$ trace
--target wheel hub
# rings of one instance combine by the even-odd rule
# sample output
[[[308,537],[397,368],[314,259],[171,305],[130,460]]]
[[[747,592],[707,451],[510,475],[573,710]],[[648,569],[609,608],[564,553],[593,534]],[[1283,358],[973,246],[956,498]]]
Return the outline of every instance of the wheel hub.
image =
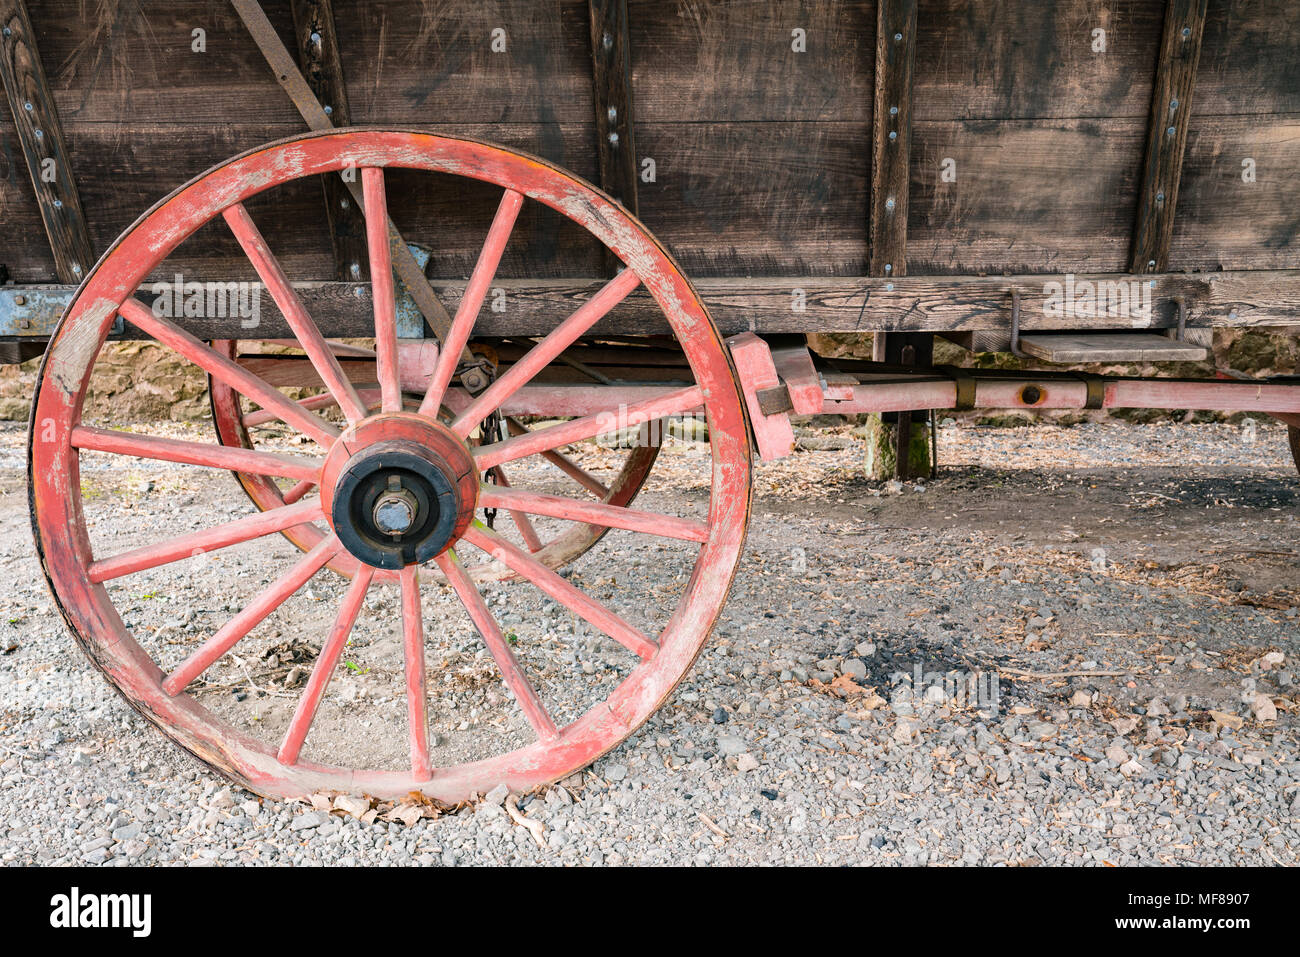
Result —
[[[324,469],[322,505],[339,540],[352,555],[370,565],[388,570],[425,562],[446,550],[462,535],[473,516],[479,481],[470,450],[441,424],[403,413],[375,416],[348,430],[331,450]]]

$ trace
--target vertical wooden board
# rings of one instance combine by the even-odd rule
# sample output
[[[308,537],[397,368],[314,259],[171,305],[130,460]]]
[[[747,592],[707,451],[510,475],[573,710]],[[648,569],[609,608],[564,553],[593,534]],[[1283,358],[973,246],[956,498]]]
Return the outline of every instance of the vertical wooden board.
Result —
[[[869,275],[896,277],[906,275],[906,248],[910,184],[909,167],[912,136],[914,58],[918,13],[916,0],[879,0],[878,11],[872,138],[873,145],[869,229]]]
[[[908,271],[915,276],[969,273],[1115,272],[1126,269],[1136,197],[1132,158],[1139,153],[1146,123],[1136,117],[1110,120],[924,122],[915,124],[911,176],[912,207],[908,236]],[[944,169],[950,170],[955,181],[944,181]]]
[[[696,0],[629,0],[631,50],[639,119],[650,122],[834,120],[860,123],[870,121],[876,20],[876,0],[804,0],[798,3],[775,3],[770,0],[733,0],[701,3]]]
[[[1300,5],[1291,0],[1214,0],[1208,7],[1195,95],[1195,116],[1273,113],[1300,113]]]
[[[46,75],[33,27],[24,0],[0,0],[0,77],[11,114],[15,138],[21,150],[54,261],[54,276],[63,283],[77,284],[84,278],[97,258],[88,235],[72,161],[65,142],[62,125]]]
[[[292,0],[296,56],[311,89],[325,109],[335,126],[349,126],[352,122],[341,64],[334,15],[330,0]],[[335,262],[335,276],[340,280],[360,281],[368,276],[364,219],[357,204],[339,176],[320,177],[324,204]]]
[[[1149,119],[1144,164],[1139,190],[1130,268],[1134,273],[1166,272],[1188,133],[1195,120],[1194,92],[1206,10],[1208,0],[1168,0]]]
[[[862,275],[866,267],[867,169],[862,157],[869,130],[861,123],[775,123],[679,124],[637,123],[642,154],[661,158],[656,183],[640,184],[641,219],[662,239],[690,276],[759,275]]]
[[[1246,117],[1214,117],[1211,123],[1203,117],[1193,125],[1187,148],[1178,214],[1174,227],[1170,259],[1180,269],[1204,270],[1231,269],[1300,269],[1300,117]]]
[[[634,121],[628,29],[628,12],[626,0],[589,0],[596,143],[600,174],[598,185],[635,214],[637,210],[637,157],[634,138]]]
[[[1159,41],[1164,9],[1163,0],[1053,0],[1046,2],[971,3],[967,0],[928,0],[921,8],[917,37],[916,110],[917,120],[986,119],[1051,119],[1092,117],[1145,116],[1150,106],[1152,53]]]

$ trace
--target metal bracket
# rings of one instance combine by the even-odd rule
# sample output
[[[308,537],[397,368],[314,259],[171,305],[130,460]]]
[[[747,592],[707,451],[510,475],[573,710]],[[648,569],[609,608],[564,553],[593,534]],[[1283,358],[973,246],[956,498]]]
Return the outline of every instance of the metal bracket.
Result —
[[[1029,358],[1019,347],[1020,329],[1021,297],[1018,289],[1013,288],[1011,292],[1012,300],[1012,308],[1010,338],[1010,351],[1016,358]]]

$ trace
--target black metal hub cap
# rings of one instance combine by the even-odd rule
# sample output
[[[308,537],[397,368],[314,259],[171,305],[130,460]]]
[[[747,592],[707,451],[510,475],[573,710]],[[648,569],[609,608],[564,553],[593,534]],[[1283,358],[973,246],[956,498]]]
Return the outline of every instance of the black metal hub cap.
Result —
[[[374,444],[350,458],[340,473],[334,492],[331,517],[334,530],[347,550],[358,559],[377,568],[393,569],[430,560],[451,545],[461,507],[456,480],[450,466],[430,450],[412,441],[392,440]]]

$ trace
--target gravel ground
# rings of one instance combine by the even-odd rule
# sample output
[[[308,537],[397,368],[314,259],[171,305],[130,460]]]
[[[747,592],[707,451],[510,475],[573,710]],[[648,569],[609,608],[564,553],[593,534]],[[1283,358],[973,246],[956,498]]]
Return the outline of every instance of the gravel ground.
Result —
[[[138,718],[79,655],[49,602],[30,544],[20,430],[0,429],[0,563],[12,580],[0,606],[0,854],[4,863],[187,864],[725,863],[972,864],[1300,863],[1300,758],[1296,754],[1300,648],[1300,488],[1281,428],[1260,425],[1092,425],[1022,429],[942,428],[938,479],[903,486],[860,479],[861,446],[848,427],[807,429],[795,457],[757,468],[751,537],[730,602],[705,653],[666,707],[624,745],[561,785],[522,798],[496,793],[455,813],[358,807],[353,812],[260,801],[209,773]],[[86,495],[104,511],[96,532],[131,544],[134,527],[166,528],[240,508],[233,479],[201,480],[181,470],[155,479],[123,469],[89,478]],[[337,584],[318,578],[311,608],[262,636],[240,665],[214,675],[210,692],[233,720],[277,730],[303,649],[294,639],[333,603]],[[510,742],[520,724],[486,679],[468,626],[449,624],[437,660],[448,705],[434,714],[444,754],[458,755],[486,734]],[[493,593],[504,625],[518,630],[520,651],[542,670],[579,665],[594,689],[617,679],[616,650],[557,619],[556,609],[531,598],[503,606],[505,591]],[[233,566],[205,565],[169,594],[137,581],[130,621],[166,648],[207,627],[240,597],[217,582]],[[613,559],[643,585],[671,590],[677,572],[632,539],[612,537],[576,564],[576,577],[603,587]],[[356,667],[340,678],[339,722],[381,701],[395,674],[380,665],[388,634],[378,624],[358,640]],[[640,502],[685,514],[699,506],[699,446],[673,440]],[[379,593],[369,608],[382,620],[392,598]],[[345,746],[327,723],[318,747]]]

